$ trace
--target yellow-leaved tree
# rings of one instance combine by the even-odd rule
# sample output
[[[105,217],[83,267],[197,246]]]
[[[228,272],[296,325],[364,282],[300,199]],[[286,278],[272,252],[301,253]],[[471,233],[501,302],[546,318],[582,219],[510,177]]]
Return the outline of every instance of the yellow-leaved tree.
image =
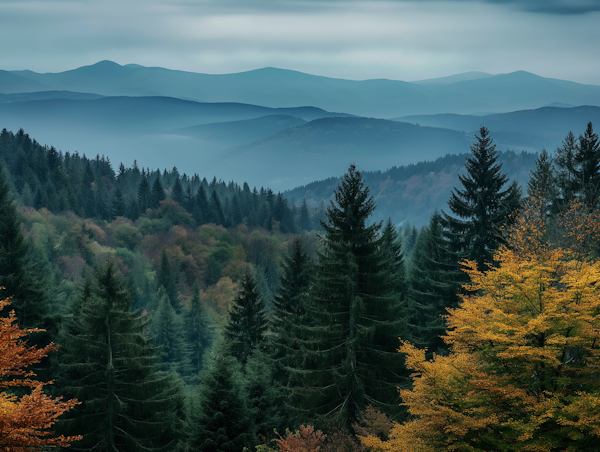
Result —
[[[60,415],[78,403],[76,400],[64,400],[46,395],[43,390],[45,383],[35,380],[35,373],[27,368],[31,365],[37,363],[51,351],[58,348],[52,344],[42,348],[27,346],[25,338],[29,333],[41,330],[19,328],[14,312],[10,312],[7,317],[0,317],[0,451],[22,452],[36,450],[41,446],[50,445],[68,447],[70,442],[82,438],[74,437],[55,436],[52,428]],[[30,388],[31,392],[18,396],[10,388]],[[8,299],[0,300],[0,311],[10,304]]]
[[[473,261],[463,263],[471,281],[459,307],[450,311],[447,317],[449,328],[445,339],[451,350],[448,356],[436,356],[428,362],[423,351],[404,341],[399,351],[406,354],[407,367],[412,371],[413,389],[400,392],[411,417],[406,423],[394,425],[388,441],[372,436],[361,437],[362,443],[373,451],[398,452],[462,451],[600,451],[600,263],[591,252],[596,246],[600,224],[596,216],[575,206],[549,230],[543,218],[532,209],[525,212],[510,231],[507,246],[502,246],[495,256],[496,266],[481,274]],[[591,243],[587,253],[582,251],[581,242]]]

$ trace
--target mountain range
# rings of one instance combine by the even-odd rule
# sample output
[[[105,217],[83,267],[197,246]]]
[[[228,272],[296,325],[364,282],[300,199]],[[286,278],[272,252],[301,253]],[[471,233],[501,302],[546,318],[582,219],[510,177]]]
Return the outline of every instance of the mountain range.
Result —
[[[0,93],[6,94],[38,91],[65,90],[112,96],[164,96],[206,102],[236,102],[272,107],[297,107],[309,105],[332,111],[349,113],[354,115],[385,118],[419,114],[457,113],[462,114],[496,113],[535,108],[557,102],[575,105],[600,105],[600,87],[543,77],[522,71],[496,75],[474,72],[418,82],[408,82],[384,79],[357,81],[318,76],[284,69],[266,68],[231,74],[203,74],[136,65],[121,65],[108,61],[102,61],[96,64],[58,73],[37,73],[29,70],[15,71],[0,71]]]

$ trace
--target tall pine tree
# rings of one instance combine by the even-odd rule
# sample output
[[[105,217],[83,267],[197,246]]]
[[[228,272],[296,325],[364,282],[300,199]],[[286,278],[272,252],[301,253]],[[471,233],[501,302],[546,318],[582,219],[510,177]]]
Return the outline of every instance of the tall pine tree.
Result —
[[[291,400],[297,410],[305,412],[305,420],[329,421],[346,428],[358,420],[361,412],[369,405],[374,405],[392,415],[398,412],[399,399],[397,389],[403,368],[402,359],[397,352],[404,314],[400,298],[395,291],[397,286],[391,254],[384,249],[380,233],[381,223],[367,225],[376,205],[358,170],[352,164],[335,192],[335,201],[327,210],[327,223],[322,225],[325,231],[315,270],[315,281],[310,294],[309,313],[314,323],[307,332],[305,364],[295,371],[303,376],[303,386],[297,389]]]
[[[458,176],[463,188],[454,188],[448,206],[453,216],[444,212],[442,214],[445,228],[455,250],[463,257],[476,261],[480,270],[485,272],[487,263],[491,263],[493,254],[502,242],[499,228],[510,220],[511,215],[519,206],[520,194],[516,181],[504,188],[509,179],[501,171],[502,164],[497,163],[498,155],[487,127],[481,127],[480,132],[471,148],[472,155],[467,160],[465,166],[468,174]]]

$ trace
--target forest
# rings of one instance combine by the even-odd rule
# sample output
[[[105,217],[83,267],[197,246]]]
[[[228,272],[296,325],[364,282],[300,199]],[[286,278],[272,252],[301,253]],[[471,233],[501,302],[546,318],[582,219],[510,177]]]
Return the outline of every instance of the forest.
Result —
[[[600,245],[600,141],[590,122],[580,136],[569,133],[554,153],[540,152],[525,188],[507,176],[488,129],[480,128],[444,209],[434,212],[426,226],[398,229],[391,220],[375,222],[377,206],[366,177],[353,163],[339,180],[330,203],[311,208],[305,199],[298,205],[273,190],[170,171],[119,165],[117,171],[104,155],[91,158],[41,145],[23,131],[0,133],[0,391],[0,447],[8,451],[60,448],[84,451],[428,452],[439,451],[595,451],[600,440]]]

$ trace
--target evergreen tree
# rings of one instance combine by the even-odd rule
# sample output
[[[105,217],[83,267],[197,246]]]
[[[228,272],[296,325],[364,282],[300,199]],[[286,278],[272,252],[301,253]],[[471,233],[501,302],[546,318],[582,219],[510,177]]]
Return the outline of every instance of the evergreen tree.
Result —
[[[172,305],[176,312],[179,312],[180,308],[179,297],[177,287],[177,276],[173,270],[165,250],[163,250],[157,274],[158,287],[163,286]]]
[[[228,322],[224,329],[224,335],[231,345],[231,354],[243,364],[245,364],[250,353],[253,349],[264,345],[265,335],[268,325],[265,313],[265,307],[263,299],[258,289],[256,281],[247,268],[240,289],[234,300],[234,304],[230,313]]]
[[[552,162],[552,160],[544,148],[536,160],[536,168],[530,172],[530,179],[527,185],[527,192],[529,197],[539,200],[541,212],[544,216],[549,215],[554,206],[553,205],[558,195]]]
[[[208,209],[209,207],[210,217],[211,221],[218,225],[222,225],[226,226],[225,219],[221,203],[216,191],[217,190],[213,190],[210,199]]]
[[[310,217],[309,212],[308,206],[305,198],[304,197],[301,205],[300,212],[299,224],[300,228],[307,231],[311,231],[312,229],[312,222]]]
[[[243,218],[238,196],[239,195],[235,194],[232,199],[231,212],[231,225],[236,226],[242,223]]]
[[[198,224],[202,224],[209,223],[213,220],[211,216],[211,212],[209,207],[209,203],[204,185],[201,183],[198,189],[196,197],[196,206],[197,210],[196,213],[195,218]]]
[[[466,159],[467,175],[458,175],[463,188],[454,188],[448,205],[454,217],[444,212],[442,214],[445,228],[455,250],[464,257],[476,261],[481,272],[487,269],[486,264],[492,261],[493,253],[502,242],[499,227],[509,221],[512,213],[519,207],[520,195],[516,182],[503,189],[509,179],[501,171],[501,164],[497,163],[498,155],[487,127],[481,127],[479,136],[476,135],[476,142],[471,146],[472,156]]]
[[[150,186],[146,177],[142,177],[142,179],[138,187],[138,191],[137,193],[139,209],[142,214],[146,212],[147,209],[151,207],[151,193]]]
[[[182,433],[182,396],[178,385],[169,374],[159,372],[157,368],[157,350],[142,333],[148,326],[148,318],[139,312],[130,310],[132,298],[124,279],[115,273],[113,262],[109,261],[95,272],[93,280],[87,282],[80,299],[73,305],[71,315],[64,323],[58,384],[64,394],[82,401],[60,424],[66,434],[82,434],[84,439],[73,444],[73,450],[96,450],[102,452],[166,451],[175,449]]]
[[[186,205],[185,204],[185,196],[183,188],[180,181],[179,177],[177,177],[173,185],[172,190],[172,199],[178,203],[182,206]]]
[[[600,195],[600,143],[598,135],[594,132],[593,127],[591,122],[589,122],[583,135],[579,136],[578,144],[574,158],[577,165],[574,172],[576,177],[576,182],[575,187],[584,204],[591,209],[595,208],[598,204],[598,199]]]
[[[558,192],[557,202],[554,210],[562,210],[574,200],[577,192],[577,183],[575,155],[577,146],[577,142],[574,134],[570,131],[563,141],[562,145],[556,149],[555,154],[554,161],[556,176],[556,181]]]
[[[113,201],[113,213],[115,217],[121,217],[125,216],[126,208],[125,200],[123,194],[122,190],[118,187],[117,187],[114,194]]]
[[[432,215],[429,225],[422,229],[417,239],[411,261],[409,276],[409,291],[407,295],[411,314],[411,341],[421,348],[427,348],[429,357],[432,353],[447,354],[447,347],[442,338],[448,328],[444,317],[447,313],[447,309],[456,307],[459,301],[457,293],[461,283],[465,281],[465,276],[454,260],[455,254],[450,251],[448,242],[444,235],[441,216],[436,212]]]
[[[207,452],[239,452],[245,447],[252,448],[253,438],[253,426],[251,413],[247,405],[247,392],[242,380],[241,367],[238,361],[230,355],[226,346],[223,344],[211,353],[201,376],[201,383],[198,387],[197,399],[191,415],[191,422],[189,430],[189,449]]]
[[[157,209],[160,205],[160,202],[166,199],[166,194],[161,182],[159,173],[154,181],[151,191],[149,207],[153,209]]]
[[[155,343],[161,350],[159,361],[162,365],[164,371],[174,371],[184,378],[189,377],[192,373],[192,366],[190,358],[190,350],[184,338],[184,333],[182,321],[174,310],[167,294],[162,285],[158,295],[159,299],[158,306],[152,321],[152,331],[155,338]]]
[[[208,350],[212,343],[214,334],[212,325],[209,321],[207,312],[200,298],[200,287],[196,281],[192,289],[192,297],[188,307],[184,313],[185,336],[190,350],[190,355],[193,372],[198,373],[202,368],[204,354]]]
[[[29,242],[27,242],[21,230],[21,223],[15,202],[10,194],[8,181],[2,165],[0,163],[0,286],[6,289],[5,293],[13,297],[11,301],[11,306],[19,320],[20,326],[28,328],[40,328],[53,329],[52,322],[49,318],[49,299],[51,291],[46,281],[32,259]],[[40,343],[49,343],[48,337],[39,337]]]
[[[397,285],[390,253],[384,250],[380,234],[381,223],[366,225],[376,205],[358,170],[352,164],[334,193],[335,201],[327,211],[328,222],[323,224],[325,235],[321,237],[322,250],[318,254],[318,260],[315,270],[315,281],[310,294],[309,314],[314,325],[307,328],[305,365],[295,371],[304,376],[303,386],[292,395],[292,403],[296,409],[305,412],[306,419],[332,422],[346,428],[356,421],[367,405],[373,405],[393,415],[398,413],[399,399],[397,389],[403,369],[402,359],[397,352],[398,338],[403,335],[402,326],[404,316],[401,301],[395,291]]]
[[[404,258],[402,248],[402,242],[399,233],[392,223],[389,218],[382,231],[382,244],[383,250],[390,253],[393,266],[394,278],[397,283],[395,290],[398,295],[399,295],[403,300],[406,294],[406,280]]]

